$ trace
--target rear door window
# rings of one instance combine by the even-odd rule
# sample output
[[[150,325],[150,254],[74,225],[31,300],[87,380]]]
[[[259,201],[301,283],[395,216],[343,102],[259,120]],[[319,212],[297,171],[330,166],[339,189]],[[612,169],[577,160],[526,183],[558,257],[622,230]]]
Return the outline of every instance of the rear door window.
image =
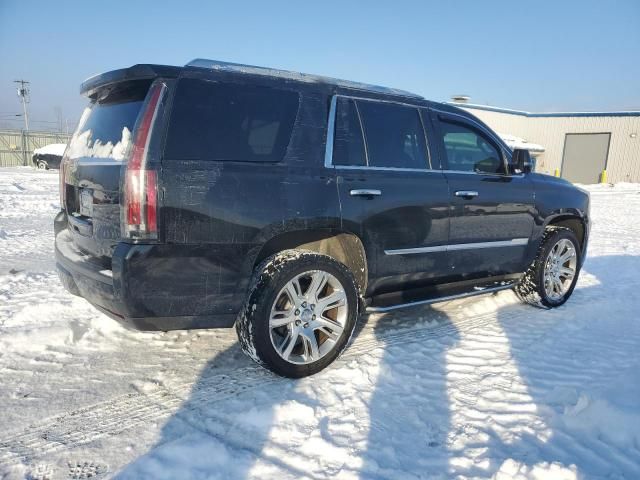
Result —
[[[284,158],[291,136],[299,105],[299,94],[293,91],[237,84],[229,84],[193,79],[181,79],[178,84],[173,104],[164,156],[168,160],[197,160],[263,162],[279,162]]]
[[[357,103],[364,130],[368,157],[368,166],[373,167],[422,169],[427,169],[427,157],[424,133],[418,110],[413,107],[389,103],[358,100]]]
[[[352,99],[338,97],[336,107],[336,119],[333,156],[333,164],[340,166],[366,166],[366,156],[361,126],[355,104]]]

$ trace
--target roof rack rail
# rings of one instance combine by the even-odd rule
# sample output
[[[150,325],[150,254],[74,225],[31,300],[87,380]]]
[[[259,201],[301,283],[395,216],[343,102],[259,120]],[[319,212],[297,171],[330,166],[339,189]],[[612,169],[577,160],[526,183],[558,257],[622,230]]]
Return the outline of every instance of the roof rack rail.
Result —
[[[398,96],[418,98],[422,99],[423,97],[417,94],[403,90],[357,82],[316,75],[278,69],[213,60],[197,58],[189,62],[184,66],[213,69],[218,71],[233,72],[275,77],[305,82],[312,83],[319,83],[332,84],[341,87],[394,95]]]

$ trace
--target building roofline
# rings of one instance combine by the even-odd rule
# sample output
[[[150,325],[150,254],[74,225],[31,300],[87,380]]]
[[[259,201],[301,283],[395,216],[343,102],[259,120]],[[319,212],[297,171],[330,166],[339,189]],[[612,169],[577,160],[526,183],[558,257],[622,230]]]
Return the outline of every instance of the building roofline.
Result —
[[[612,117],[619,117],[640,116],[640,111],[614,111],[592,112],[562,112],[536,113],[485,105],[469,104],[464,104],[452,102],[446,102],[446,104],[458,107],[459,108],[468,108],[474,110],[482,110],[528,117]]]

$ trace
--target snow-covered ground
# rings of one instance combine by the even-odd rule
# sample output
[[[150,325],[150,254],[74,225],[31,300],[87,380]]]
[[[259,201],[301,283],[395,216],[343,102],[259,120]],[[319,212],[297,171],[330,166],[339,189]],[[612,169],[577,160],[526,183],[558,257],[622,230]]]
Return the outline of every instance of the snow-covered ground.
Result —
[[[144,333],[128,331],[61,288],[54,270],[52,220],[58,208],[58,180],[55,172],[0,168],[0,478],[162,478],[173,479],[200,478],[384,478],[394,479],[471,477],[640,479],[640,185],[591,186],[593,226],[588,260],[573,298],[564,306],[550,312],[519,304],[511,291],[366,318],[352,344],[336,364],[316,376],[297,381],[274,377],[241,355],[233,330]]]

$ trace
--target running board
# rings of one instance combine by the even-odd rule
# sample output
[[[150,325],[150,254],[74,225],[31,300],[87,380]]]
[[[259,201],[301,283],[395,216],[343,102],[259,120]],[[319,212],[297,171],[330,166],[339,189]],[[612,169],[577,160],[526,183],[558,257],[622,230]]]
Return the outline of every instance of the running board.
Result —
[[[438,297],[406,303],[381,307],[370,306],[366,308],[366,313],[382,313],[405,308],[442,302],[496,292],[513,288],[516,282],[506,284],[493,287],[489,287],[453,295]]]

